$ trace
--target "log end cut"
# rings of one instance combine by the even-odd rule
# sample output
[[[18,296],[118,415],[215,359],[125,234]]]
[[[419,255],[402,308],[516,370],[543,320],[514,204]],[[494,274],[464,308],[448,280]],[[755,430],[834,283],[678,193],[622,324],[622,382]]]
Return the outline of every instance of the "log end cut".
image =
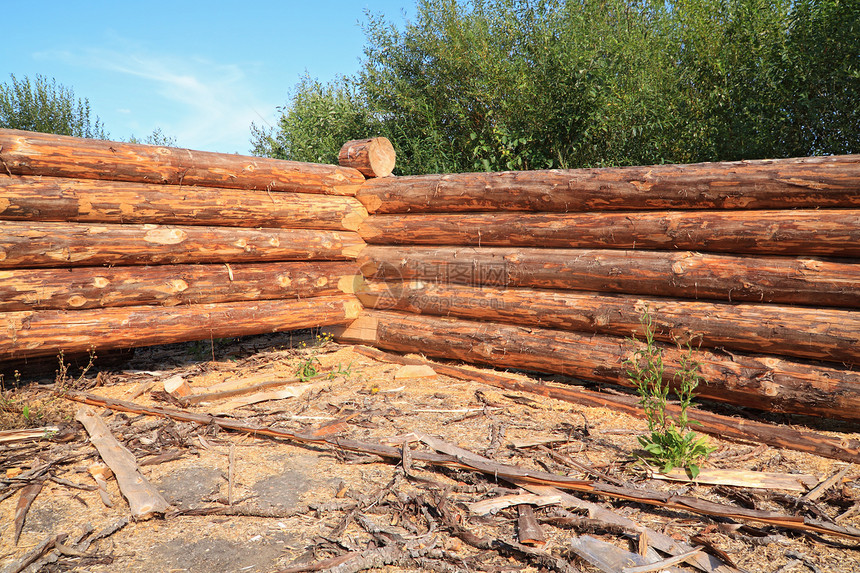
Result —
[[[390,176],[395,166],[396,154],[390,141],[384,137],[377,137],[367,139],[353,140],[344,144],[339,153],[339,164],[344,167],[353,167],[369,178]]]

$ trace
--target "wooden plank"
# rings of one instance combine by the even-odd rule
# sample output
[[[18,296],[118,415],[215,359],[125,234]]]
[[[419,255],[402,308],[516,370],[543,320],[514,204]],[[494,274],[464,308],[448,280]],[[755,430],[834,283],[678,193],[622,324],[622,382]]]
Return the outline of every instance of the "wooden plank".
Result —
[[[66,353],[85,352],[94,346],[96,350],[134,347],[293,330],[348,322],[357,317],[361,307],[352,294],[298,300],[282,300],[186,305],[171,307],[140,306],[70,311],[25,311],[0,314],[0,331],[6,334],[0,338],[0,359],[57,355],[61,349]]]
[[[415,352],[434,357],[463,360],[467,362],[561,374],[588,380],[631,386],[623,360],[631,358],[634,344],[622,338],[454,319],[420,316],[387,311],[365,311],[359,319],[360,329],[351,325],[338,334],[339,340],[369,345],[400,352]],[[730,403],[762,410],[820,416],[851,421],[860,421],[860,372],[789,361],[767,356],[729,355],[702,350],[694,356],[701,365],[700,373],[705,380],[696,391],[700,398]],[[663,347],[664,379],[673,384],[684,353],[673,347]]]
[[[353,195],[365,179],[361,173],[351,168],[176,148],[77,138],[68,136],[3,129],[0,132],[0,158],[3,170],[15,175],[28,175],[124,181],[179,185],[196,185],[237,189],[248,189],[344,195]]]
[[[354,197],[257,190],[242,190],[180,185],[170,185],[39,176],[4,176],[0,178],[0,219],[39,221],[72,221],[89,223],[164,224],[213,226],[299,228],[341,230],[356,230],[368,213]]]
[[[196,304],[314,297],[352,293],[359,279],[356,275],[356,263],[348,261],[301,262],[222,264],[137,266],[127,267],[84,267],[53,269],[0,270],[0,312],[31,310],[74,310],[123,306]]]
[[[713,299],[731,302],[742,301],[860,308],[860,266],[849,260],[834,261],[810,258],[734,256],[690,252],[642,251],[625,251],[605,249],[568,249],[383,246],[370,245],[363,250],[359,258],[364,276],[392,280],[414,279],[431,282],[504,287],[523,287],[633,294],[694,299]]]
[[[860,257],[860,209],[823,209],[819,210],[607,212],[569,213],[536,213],[506,212],[406,214],[374,215],[365,220],[359,231],[365,241],[372,244],[497,246],[559,248],[600,248],[656,250],[685,250],[709,252],[846,257]]]
[[[743,304],[715,303],[675,299],[518,288],[473,287],[460,285],[419,281],[388,282],[370,280],[360,286],[359,299],[369,308],[462,318],[627,337],[633,334],[641,338],[644,334],[640,320],[647,308],[652,319],[656,338],[669,343],[689,341],[696,346],[807,358],[860,365],[860,311],[855,310],[747,303]]]
[[[354,258],[364,245],[357,232],[299,229],[259,229],[212,227],[143,225],[104,225],[54,222],[0,221],[0,268],[167,264],[188,263],[254,262],[296,260],[342,260]]]
[[[521,211],[554,212],[686,209],[743,209],[860,208],[860,155],[729,162],[586,169],[426,175],[369,180],[355,195],[371,213],[494,211]]]

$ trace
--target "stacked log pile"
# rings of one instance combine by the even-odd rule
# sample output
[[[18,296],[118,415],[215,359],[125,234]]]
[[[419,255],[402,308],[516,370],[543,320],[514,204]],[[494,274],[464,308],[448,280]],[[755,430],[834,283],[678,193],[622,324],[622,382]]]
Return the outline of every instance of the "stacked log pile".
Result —
[[[349,322],[360,310],[354,295],[355,259],[364,244],[356,231],[367,212],[353,196],[365,178],[355,169],[7,130],[0,130],[0,332],[0,360],[115,348],[253,334]]]
[[[860,156],[621,168],[418,176],[368,180],[356,195],[371,214],[358,229],[368,246],[358,258],[367,281],[359,297],[370,310],[340,334],[343,339],[393,350],[495,365],[571,375],[587,380],[628,384],[624,360],[631,357],[636,344],[629,337],[643,335],[640,320],[647,309],[665,351],[668,379],[672,379],[683,357],[676,343],[701,347],[697,355],[707,382],[699,388],[700,396],[773,411],[812,414],[855,421],[860,417]]]

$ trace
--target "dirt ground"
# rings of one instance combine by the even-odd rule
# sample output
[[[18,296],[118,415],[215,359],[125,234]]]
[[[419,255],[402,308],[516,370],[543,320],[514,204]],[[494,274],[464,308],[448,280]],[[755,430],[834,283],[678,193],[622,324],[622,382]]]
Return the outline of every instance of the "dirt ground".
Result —
[[[135,522],[114,478],[106,480],[110,507],[105,507],[88,468],[102,460],[73,416],[81,405],[32,388],[4,394],[4,423],[24,418],[22,425],[60,425],[60,432],[47,439],[0,443],[0,570],[6,571],[45,540],[64,533],[68,536],[24,571],[162,571],[166,572],[377,571],[601,571],[571,549],[571,539],[599,540],[635,553],[648,537],[589,517],[580,509],[552,504],[533,508],[546,542],[520,546],[519,505],[482,516],[468,504],[522,491],[495,476],[415,462],[408,464],[322,444],[303,444],[223,430],[216,427],[96,408],[116,438],[134,454],[143,474],[173,507],[166,516]],[[196,394],[207,392],[217,385],[293,378],[301,364],[313,364],[329,376],[314,378],[300,396],[226,408],[225,416],[286,431],[400,446],[411,433],[425,433],[498,462],[561,475],[699,497],[716,502],[834,521],[841,526],[860,527],[860,467],[852,466],[835,485],[815,501],[803,501],[803,492],[733,486],[701,485],[652,479],[634,459],[638,436],[647,429],[645,421],[606,409],[591,408],[443,376],[405,377],[400,365],[378,361],[307,332],[138,349],[131,360],[91,371],[68,384],[106,398],[132,400],[140,405],[179,408],[163,391],[163,381],[180,375]],[[674,539],[698,546],[750,572],[848,572],[860,570],[860,553],[855,541],[573,492],[575,496]],[[813,485],[846,467],[845,463],[798,452],[708,438],[718,448],[705,467],[809,475]],[[46,466],[38,475],[43,484],[27,513],[16,544],[15,516],[29,472]],[[227,400],[211,401],[187,407],[192,412],[217,413]],[[832,426],[815,431],[857,439],[859,430]],[[688,564],[662,570],[695,571]],[[413,451],[430,450],[415,442]]]

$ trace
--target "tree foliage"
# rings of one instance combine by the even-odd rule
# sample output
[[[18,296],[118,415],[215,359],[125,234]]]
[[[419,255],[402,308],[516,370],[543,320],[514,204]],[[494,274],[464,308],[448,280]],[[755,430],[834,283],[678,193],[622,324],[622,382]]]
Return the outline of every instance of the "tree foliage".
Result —
[[[273,130],[252,129],[255,153],[291,159],[334,162],[340,145],[350,139],[382,134],[392,140],[397,151],[400,174],[688,162],[859,152],[860,140],[860,3],[856,0],[434,0],[418,0],[416,18],[400,29],[380,16],[367,15],[365,56],[360,73],[325,85],[307,78],[297,86]]]
[[[7,128],[99,139],[107,139],[108,135],[98,117],[92,120],[89,100],[76,98],[72,89],[56,83],[56,80],[37,75],[32,81],[25,75],[20,81],[14,75],[10,75],[12,81],[0,85],[0,128]]]

